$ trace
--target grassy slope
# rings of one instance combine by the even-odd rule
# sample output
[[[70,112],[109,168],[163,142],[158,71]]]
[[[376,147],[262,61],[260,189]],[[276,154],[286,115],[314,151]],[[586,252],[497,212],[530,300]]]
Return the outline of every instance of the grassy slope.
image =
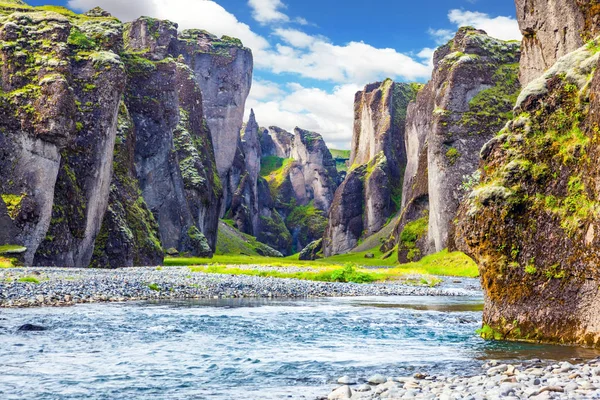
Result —
[[[227,222],[220,221],[217,242],[216,257],[227,255],[228,256],[250,256],[261,257],[257,251],[260,248],[267,249],[267,246],[257,241],[254,237],[245,234],[232,227]]]
[[[348,171],[348,167],[346,163],[350,158],[351,152],[350,150],[338,150],[332,149],[330,151],[332,155],[336,162],[336,167],[338,171],[339,172],[344,171]]]

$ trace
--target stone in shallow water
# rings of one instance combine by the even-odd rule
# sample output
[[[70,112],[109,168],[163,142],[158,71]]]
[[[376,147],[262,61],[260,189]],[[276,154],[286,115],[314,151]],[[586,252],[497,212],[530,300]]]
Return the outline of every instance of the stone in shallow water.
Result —
[[[24,324],[26,325],[22,325],[18,330],[19,331],[25,332],[29,332],[46,331],[48,328],[42,326],[30,324]]]

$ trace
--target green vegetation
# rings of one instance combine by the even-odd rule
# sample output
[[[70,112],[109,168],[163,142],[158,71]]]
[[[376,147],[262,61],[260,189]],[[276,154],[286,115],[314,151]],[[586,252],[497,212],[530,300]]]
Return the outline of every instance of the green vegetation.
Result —
[[[148,284],[148,286],[149,290],[160,292],[161,290],[160,286],[159,285],[155,283]]]
[[[0,257],[0,269],[12,268],[13,266],[13,264],[10,259]]]
[[[481,328],[476,331],[483,339],[490,340],[502,340],[504,339],[504,335],[490,326],[486,324]]]
[[[70,45],[76,46],[76,47],[89,50],[96,49],[97,45],[94,41],[89,38],[76,27],[73,27],[67,42]]]
[[[216,274],[239,275],[267,277],[285,279],[294,279],[315,281],[328,282],[339,282],[370,283],[379,280],[380,276],[376,273],[360,270],[355,267],[348,265],[342,268],[321,268],[317,269],[309,268],[305,271],[299,272],[283,272],[275,270],[270,271],[229,267],[222,265],[212,265],[201,267],[190,267],[192,272],[212,273]]]
[[[0,255],[20,254],[26,252],[27,248],[22,246],[14,245],[4,245],[0,246]]]
[[[21,210],[21,204],[26,195],[22,194],[23,195],[4,194],[0,195],[0,196],[6,205],[9,217],[14,220],[19,214]]]
[[[40,284],[40,280],[37,278],[33,276],[26,276],[18,279],[19,282],[26,283]]]
[[[450,165],[454,165],[457,162],[461,155],[457,149],[453,147],[450,147],[446,153],[446,156]]]
[[[298,238],[303,243],[307,243],[317,238],[322,238],[327,227],[327,215],[322,211],[315,208],[313,202],[312,202],[305,206],[295,206],[286,220],[286,226],[291,231],[298,230]],[[297,251],[301,251],[303,249],[296,249]]]
[[[221,222],[219,226],[217,242],[216,255],[219,256],[227,255],[232,256],[253,256],[258,257],[262,255],[270,255],[275,251],[267,246],[261,243],[254,237],[243,233],[234,228],[234,222],[227,220]]]
[[[313,261],[298,261],[298,255],[285,258],[277,258],[237,255],[215,255],[212,259],[206,258],[168,258],[164,261],[166,266],[199,266],[212,264],[233,266],[254,265],[259,265],[275,267],[307,267],[317,269],[325,268],[332,269],[338,269],[342,266],[352,266],[359,269],[365,267],[380,267],[385,269],[369,270],[386,274],[378,278],[385,279],[390,279],[395,276],[418,275],[426,276],[430,275],[468,277],[478,277],[478,266],[467,256],[459,252],[450,253],[446,250],[436,254],[424,257],[421,261],[399,265],[393,257],[382,259],[386,256],[377,249],[371,251],[356,253],[351,253]],[[364,258],[368,254],[372,254],[374,258]]]
[[[591,40],[586,43],[586,48],[592,52],[594,54],[600,52],[600,39],[596,38],[596,39]]]
[[[269,176],[272,173],[278,170],[283,166],[286,159],[275,156],[266,156],[261,159],[261,165],[260,176],[265,177]]]
[[[473,134],[478,134],[481,132],[488,132],[490,124],[497,125],[499,129],[509,120],[513,118],[513,114],[512,109],[520,93],[519,72],[519,63],[509,64],[500,65],[495,72],[494,77],[495,86],[480,92],[469,102],[469,111],[464,113],[459,124],[469,127],[473,129]]]
[[[400,236],[400,250],[407,250],[407,259],[411,261],[421,256],[421,252],[417,246],[417,241],[421,239],[427,232],[429,219],[428,215],[425,216],[406,225]]]

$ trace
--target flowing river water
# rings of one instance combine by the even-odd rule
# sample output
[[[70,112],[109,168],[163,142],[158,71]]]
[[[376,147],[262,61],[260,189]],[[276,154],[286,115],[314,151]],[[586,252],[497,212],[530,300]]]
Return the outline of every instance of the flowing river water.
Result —
[[[5,399],[258,399],[313,399],[330,391],[338,377],[346,375],[359,379],[378,373],[390,376],[406,376],[421,371],[433,374],[452,374],[467,375],[481,371],[480,366],[488,359],[514,360],[538,358],[545,360],[566,360],[577,357],[590,358],[598,356],[596,351],[571,347],[485,342],[474,333],[481,323],[482,297],[370,297],[305,300],[213,300],[81,305],[65,308],[8,309],[0,311],[0,398]],[[50,329],[42,332],[18,332],[18,327],[26,323],[40,324]]]

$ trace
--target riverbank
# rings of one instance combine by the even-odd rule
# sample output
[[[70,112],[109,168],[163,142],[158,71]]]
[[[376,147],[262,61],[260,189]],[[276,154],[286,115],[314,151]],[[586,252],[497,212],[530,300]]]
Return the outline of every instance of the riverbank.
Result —
[[[339,384],[349,383],[339,387],[323,399],[331,400],[340,399],[365,400],[382,399],[438,399],[442,400],[461,399],[532,399],[536,400],[555,399],[600,399],[600,358],[589,362],[574,364],[567,361],[549,365],[539,360],[535,360],[518,365],[502,364],[496,361],[491,361],[483,365],[481,374],[469,377],[449,376],[429,376],[424,373],[417,373],[410,377],[387,377],[375,375],[358,384],[346,376],[339,379]]]
[[[0,270],[0,307],[66,306],[83,303],[112,302],[170,299],[235,298],[295,298],[381,296],[454,296],[477,295],[480,290],[477,280],[462,278],[458,280],[447,278],[437,287],[416,286],[394,283],[380,283],[362,284],[327,282],[321,282],[236,275],[210,274],[195,272],[186,267],[172,267],[156,268],[147,267],[112,270],[45,268],[13,268]],[[294,271],[294,267],[288,267],[284,271]],[[255,266],[256,270],[270,267]]]

